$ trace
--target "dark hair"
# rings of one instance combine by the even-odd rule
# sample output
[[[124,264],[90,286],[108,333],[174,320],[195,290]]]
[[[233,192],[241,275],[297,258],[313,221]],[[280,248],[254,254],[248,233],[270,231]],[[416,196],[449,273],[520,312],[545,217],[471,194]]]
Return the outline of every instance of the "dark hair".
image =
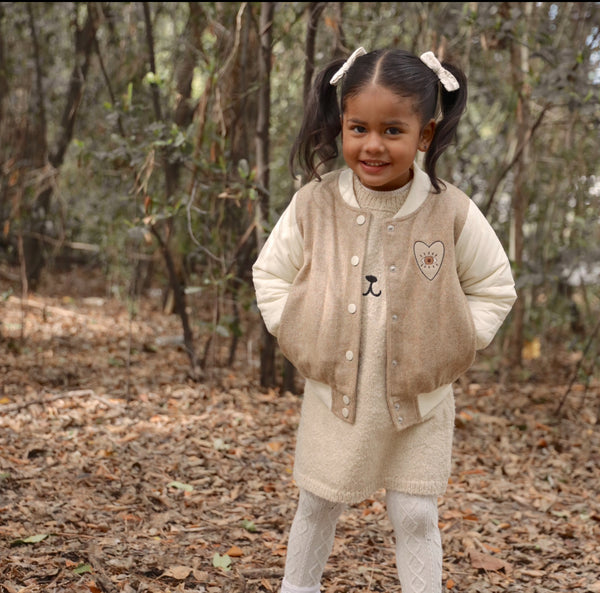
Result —
[[[424,166],[435,190],[439,193],[442,183],[435,173],[436,163],[441,155],[454,140],[459,121],[465,109],[467,100],[467,78],[460,68],[448,62],[442,62],[443,67],[453,74],[459,83],[459,90],[447,91],[440,82],[437,75],[415,55],[402,49],[382,49],[370,52],[357,58],[339,83],[340,97],[338,101],[337,88],[329,83],[331,78],[344,63],[344,59],[335,59],[318,73],[309,94],[301,127],[292,147],[289,162],[290,170],[295,177],[294,166],[295,161],[309,179],[320,178],[318,170],[324,164],[338,157],[339,151],[337,139],[341,131],[341,116],[347,99],[358,94],[366,86],[373,83],[383,86],[400,96],[413,99],[415,108],[423,125],[435,118],[437,123],[432,141],[426,153]]]

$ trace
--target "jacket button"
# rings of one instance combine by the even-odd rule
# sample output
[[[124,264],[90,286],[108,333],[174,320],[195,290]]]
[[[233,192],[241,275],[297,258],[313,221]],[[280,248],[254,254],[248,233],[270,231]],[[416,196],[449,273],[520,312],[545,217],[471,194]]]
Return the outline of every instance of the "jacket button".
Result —
[[[360,261],[358,256],[354,255],[351,259],[351,263],[353,266],[357,266],[359,264],[359,260]]]
[[[394,408],[397,410],[395,411],[399,411],[400,407],[400,405],[397,401],[394,405]]]
[[[356,304],[352,303],[350,304],[349,304],[347,309],[349,313],[353,314],[357,311],[357,307]]]
[[[348,405],[350,404],[350,400],[349,396],[345,395],[344,395],[342,399],[343,399],[343,403],[346,405]]]
[[[395,265],[391,265],[390,268],[389,268],[392,273],[395,272],[396,272],[396,267]]]
[[[391,363],[393,367],[396,367],[398,365],[398,361],[396,360],[392,360],[392,363]]]
[[[356,221],[358,225],[362,225],[366,222],[366,218],[363,214],[357,216]]]
[[[349,414],[349,412],[348,408],[344,407],[342,410],[342,415],[346,418],[348,418]]]
[[[352,361],[354,356],[352,350],[351,352],[350,350],[346,352],[345,356],[348,361]]]
[[[403,422],[403,417],[399,416],[397,419],[398,424],[402,424]]]
[[[397,314],[393,314],[392,317],[392,321],[395,322],[398,320],[398,316]]]
[[[390,224],[387,228],[388,232],[393,232],[395,228],[394,225]]]

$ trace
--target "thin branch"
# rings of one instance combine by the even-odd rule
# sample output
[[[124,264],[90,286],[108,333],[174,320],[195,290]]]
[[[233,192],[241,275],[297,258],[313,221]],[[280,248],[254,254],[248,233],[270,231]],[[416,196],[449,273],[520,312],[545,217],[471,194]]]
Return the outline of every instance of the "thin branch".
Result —
[[[600,330],[600,320],[599,320],[590,336],[571,378],[570,382],[563,396],[560,401],[555,413],[558,416],[577,378],[579,371],[588,352],[597,335]]]
[[[528,130],[522,143],[517,149],[514,156],[510,162],[499,175],[489,195],[488,201],[482,209],[483,214],[487,216],[489,209],[490,209],[501,182],[506,176],[512,168],[518,161],[524,149],[532,139],[535,132],[540,125],[546,113],[553,104],[546,104],[543,108],[537,119],[531,128]]]
[[[50,397],[44,397],[29,401],[12,404],[9,404],[0,406],[0,413],[5,413],[19,411],[33,405],[45,405],[60,399],[74,398],[76,397],[89,396],[93,397],[96,395],[94,391],[90,389],[84,389],[80,390],[77,390],[56,394]]]

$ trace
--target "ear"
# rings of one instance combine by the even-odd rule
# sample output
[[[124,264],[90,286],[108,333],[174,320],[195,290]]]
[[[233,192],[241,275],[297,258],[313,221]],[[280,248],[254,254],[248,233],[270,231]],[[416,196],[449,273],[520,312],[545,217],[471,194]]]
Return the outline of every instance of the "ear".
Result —
[[[431,119],[422,129],[419,141],[418,150],[426,152],[430,145],[434,135],[436,124],[435,120]]]

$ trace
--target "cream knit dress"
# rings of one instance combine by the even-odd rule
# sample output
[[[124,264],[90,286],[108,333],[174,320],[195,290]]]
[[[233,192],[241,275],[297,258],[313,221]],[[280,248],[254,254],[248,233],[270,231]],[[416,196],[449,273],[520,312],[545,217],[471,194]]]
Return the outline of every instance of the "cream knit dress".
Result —
[[[311,380],[306,381],[297,438],[294,477],[298,486],[330,501],[348,503],[360,502],[382,488],[418,495],[437,495],[445,493],[450,473],[454,417],[454,397],[450,387],[444,400],[425,416],[423,422],[398,432],[392,422],[386,400],[386,354],[386,301],[394,296],[386,293],[386,288],[380,279],[384,277],[381,233],[385,226],[382,221],[391,217],[400,209],[408,194],[411,183],[397,190],[386,192],[375,192],[364,187],[354,176],[354,190],[360,207],[371,212],[374,218],[369,231],[362,299],[361,357],[358,374],[356,422],[352,425],[336,417],[318,395],[326,386]]]

